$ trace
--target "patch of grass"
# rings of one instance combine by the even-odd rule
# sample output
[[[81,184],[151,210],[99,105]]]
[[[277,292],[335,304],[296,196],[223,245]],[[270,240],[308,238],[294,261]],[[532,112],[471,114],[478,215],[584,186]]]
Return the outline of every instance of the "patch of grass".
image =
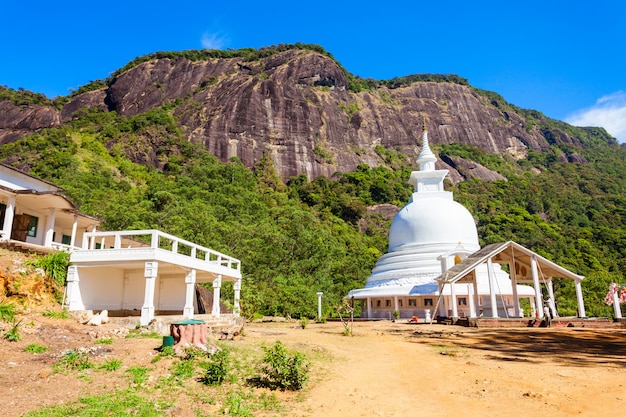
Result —
[[[53,366],[54,372],[60,373],[70,371],[81,371],[92,368],[93,366],[89,357],[88,353],[78,350],[73,349],[64,352],[60,360],[56,362]]]
[[[254,415],[250,405],[248,402],[250,396],[239,392],[232,392],[228,394],[224,404],[222,411],[223,414],[233,416],[249,417],[253,417]]]
[[[440,355],[444,355],[454,357],[461,356],[462,354],[461,350],[457,347],[444,345],[433,345],[432,347],[436,349]]]
[[[148,380],[148,376],[149,368],[145,367],[137,366],[132,366],[125,371],[131,376],[131,381],[137,385],[141,385]]]
[[[128,390],[92,396],[82,398],[76,403],[44,407],[39,410],[25,414],[24,417],[82,417],[105,416],[128,417],[134,416],[149,417],[160,417],[167,414],[173,406],[172,400],[156,400],[139,395],[132,390]]]
[[[24,349],[25,352],[36,354],[42,353],[48,350],[48,347],[40,345],[36,343],[32,343],[32,344],[27,345]]]
[[[146,331],[140,328],[136,329],[134,329],[130,330],[128,334],[127,333],[126,338],[140,338],[161,339],[162,335],[157,332],[151,331]]]
[[[123,362],[119,359],[107,359],[103,364],[98,367],[100,369],[111,372],[117,370],[121,367],[122,363]]]
[[[113,344],[113,339],[109,337],[107,338],[102,338],[95,341],[96,344],[106,344],[108,345]]]
[[[0,303],[0,320],[9,322],[13,322],[15,317],[16,312],[14,304],[9,302],[5,299],[3,299]]]
[[[66,309],[63,310],[59,312],[47,310],[42,313],[42,316],[47,317],[61,319],[68,319],[72,317]]]

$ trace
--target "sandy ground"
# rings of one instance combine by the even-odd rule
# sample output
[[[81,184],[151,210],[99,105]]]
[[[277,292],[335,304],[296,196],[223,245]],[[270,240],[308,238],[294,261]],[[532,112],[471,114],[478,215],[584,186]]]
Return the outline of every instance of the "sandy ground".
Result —
[[[382,322],[354,323],[352,337],[344,336],[342,323],[309,324],[304,330],[296,323],[263,323],[247,325],[243,337],[226,343],[232,346],[272,344],[278,339],[290,349],[306,352],[319,352],[325,359],[312,362],[310,381],[302,392],[297,394],[281,394],[289,411],[269,415],[302,416],[460,416],[562,416],[581,415],[606,416],[619,414],[626,404],[624,387],[626,372],[626,330],[577,328],[477,329],[439,325]],[[110,324],[99,329],[78,324],[71,320],[54,319],[35,314],[26,319],[20,342],[0,341],[0,415],[7,417],[19,416],[40,406],[76,400],[82,396],[124,388],[119,379],[108,379],[105,373],[95,372],[86,377],[51,372],[60,352],[70,347],[91,346],[123,360],[126,365],[151,366],[156,350],[162,343],[156,339],[116,339],[112,345],[94,345],[94,338],[115,330]],[[24,352],[24,346],[35,342],[49,347],[48,352],[36,355]],[[166,415],[192,416],[197,415],[182,404],[175,412]]]

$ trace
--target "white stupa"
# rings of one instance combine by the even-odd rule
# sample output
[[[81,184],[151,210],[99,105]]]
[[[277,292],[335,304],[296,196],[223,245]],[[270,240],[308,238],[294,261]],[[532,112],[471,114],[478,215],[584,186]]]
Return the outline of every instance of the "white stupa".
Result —
[[[421,151],[417,160],[419,171],[413,171],[408,182],[414,186],[414,191],[410,200],[395,217],[390,229],[388,252],[380,258],[371,273],[364,288],[350,291],[348,297],[363,301],[362,316],[370,318],[390,318],[397,311],[401,317],[416,317],[430,319],[432,314],[443,316],[457,315],[463,317],[470,314],[470,310],[477,312],[490,303],[482,301],[482,297],[489,297],[489,283],[486,266],[478,268],[476,274],[476,286],[465,284],[444,285],[440,294],[440,285],[435,279],[451,267],[480,249],[475,221],[470,212],[460,204],[454,201],[452,193],[444,190],[444,180],[449,170],[435,170],[436,157],[429,147],[428,133],[424,127]],[[499,292],[498,309],[502,309],[501,318],[515,313],[506,306],[512,306],[512,285],[508,274],[501,270],[500,265],[493,265],[494,279]],[[518,285],[517,297],[535,297],[531,287]],[[454,298],[457,309],[450,305]],[[473,296],[472,291],[478,291],[478,297]],[[477,301],[479,306],[470,305]]]

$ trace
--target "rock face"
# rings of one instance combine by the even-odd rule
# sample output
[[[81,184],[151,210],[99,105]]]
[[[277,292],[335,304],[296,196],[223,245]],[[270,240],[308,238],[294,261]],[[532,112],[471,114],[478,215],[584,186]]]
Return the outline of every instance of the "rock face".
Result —
[[[172,105],[172,113],[189,142],[200,143],[223,161],[235,156],[252,168],[266,153],[272,157],[276,169],[283,179],[304,173],[311,179],[321,175],[330,176],[339,171],[353,171],[358,164],[380,165],[383,161],[376,151],[378,145],[413,156],[417,154],[424,117],[434,145],[458,142],[476,146],[489,153],[508,154],[515,158],[525,158],[529,149],[541,152],[557,142],[580,146],[576,139],[563,132],[541,132],[538,128],[526,125],[525,118],[515,112],[500,110],[501,104],[477,93],[471,87],[451,83],[419,82],[393,89],[381,88],[359,93],[348,92],[346,74],[332,58],[310,50],[289,50],[252,62],[246,62],[239,58],[215,59],[196,61],[180,58],[163,58],[145,62],[118,75],[105,88],[75,96],[59,110],[53,107],[37,106],[19,107],[8,101],[0,102],[0,143],[7,143],[43,128],[58,125],[75,117],[77,111],[86,108],[99,108],[131,116],[168,104]],[[494,173],[475,163],[473,169],[457,159],[444,161],[452,170],[450,178],[458,179],[472,177],[495,179]]]

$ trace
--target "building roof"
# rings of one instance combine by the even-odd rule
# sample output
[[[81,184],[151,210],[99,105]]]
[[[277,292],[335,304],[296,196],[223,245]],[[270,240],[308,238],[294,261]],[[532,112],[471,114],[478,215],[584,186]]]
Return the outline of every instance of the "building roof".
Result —
[[[497,263],[508,263],[515,266],[510,272],[511,278],[515,277],[518,283],[532,282],[531,257],[536,259],[540,277],[549,278],[556,277],[567,278],[577,280],[582,280],[585,276],[578,275],[548,260],[535,252],[520,245],[512,241],[488,245],[470,255],[464,260],[450,268],[436,279],[444,283],[453,283],[462,282],[469,277],[471,277],[474,271],[479,265],[483,264],[490,258]]]

